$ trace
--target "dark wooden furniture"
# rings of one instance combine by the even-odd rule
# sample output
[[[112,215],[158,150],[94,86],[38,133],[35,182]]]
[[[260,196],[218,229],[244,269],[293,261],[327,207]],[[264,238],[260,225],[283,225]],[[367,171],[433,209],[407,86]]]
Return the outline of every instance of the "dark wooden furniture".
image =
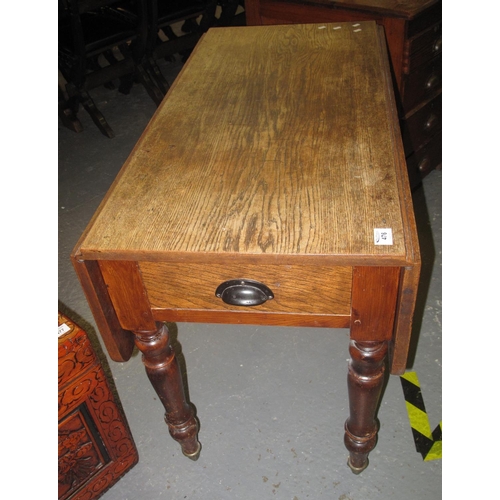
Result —
[[[178,52],[191,51],[199,40],[201,36],[214,23],[217,0],[148,0],[150,11],[150,40],[149,44],[154,54],[155,59],[172,55]],[[174,33],[171,25],[183,21],[182,30],[184,35],[180,37]],[[162,31],[166,38],[167,42],[161,42],[158,35],[158,30]]]
[[[184,62],[202,35],[215,21],[215,12],[218,0],[146,0],[147,26],[145,57],[147,64],[153,75],[154,79],[164,96],[168,90],[169,85],[156,62],[160,59],[172,60],[174,54],[178,53],[182,55]],[[127,0],[121,0],[120,5],[120,10],[133,16],[138,15],[136,3]],[[176,33],[173,27],[180,24],[180,33]]]
[[[438,0],[410,0],[403,2],[396,0],[245,0],[247,25],[298,23],[308,23],[374,20],[384,28],[395,80],[399,112],[411,186],[415,187],[419,185],[422,178],[436,168],[441,168],[442,150],[441,128],[442,36],[442,2]]]
[[[345,443],[350,453],[349,465],[356,474],[364,469],[377,437],[376,410],[387,364],[394,375],[404,373],[420,268],[420,258],[410,190],[383,32],[372,22],[334,24],[212,28],[203,37],[139,141],[72,253],[72,260],[111,358],[119,362],[129,359],[135,344],[142,352],[147,373],[164,406],[169,430],[189,458],[199,457],[198,424],[192,406],[186,400],[180,372],[165,322],[203,322],[351,328],[349,378],[350,415],[345,425]]]
[[[162,59],[173,60],[173,56],[179,53],[185,61],[203,34],[211,26],[235,25],[244,23],[244,13],[235,14],[242,0],[230,0],[222,2],[219,18],[215,17],[218,0],[58,0],[58,64],[60,75],[58,113],[63,125],[76,132],[81,132],[83,127],[78,117],[79,106],[83,106],[102,133],[108,137],[114,137],[114,132],[90,95],[91,90],[102,85],[110,89],[115,89],[115,82],[119,80],[118,90],[125,95],[129,93],[135,81],[142,83],[157,106],[170,88],[157,62]]]
[[[59,313],[58,318],[59,335],[58,348],[59,395],[58,408],[58,433],[59,441],[58,448],[59,457],[58,500],[74,499],[89,500],[97,498],[119,480],[138,460],[137,451],[126,421],[112,393],[106,376],[86,333],[67,317]]]
[[[141,82],[157,106],[164,96],[155,80],[155,72],[150,69],[149,62],[146,58],[146,45],[148,29],[147,8],[146,0],[129,0],[129,4],[134,6],[134,14],[121,10],[119,0],[59,0],[58,39],[58,68],[66,82],[63,91],[65,95],[64,114],[60,113],[64,125],[78,132],[78,127],[72,127],[67,118],[69,113],[76,118],[80,104],[85,108],[100,131],[107,137],[114,138],[114,132],[90,95],[89,90],[102,85],[112,85],[113,80],[121,80],[119,90],[126,94],[130,91],[134,78]]]

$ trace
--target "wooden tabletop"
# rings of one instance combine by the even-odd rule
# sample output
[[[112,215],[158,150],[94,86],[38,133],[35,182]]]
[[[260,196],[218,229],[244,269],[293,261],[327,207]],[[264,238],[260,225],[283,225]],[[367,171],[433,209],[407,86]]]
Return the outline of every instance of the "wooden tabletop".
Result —
[[[214,28],[204,35],[132,152],[82,238],[77,253],[85,259],[161,260],[211,262],[215,257],[235,260],[252,258],[258,262],[331,262],[403,264],[412,260],[417,252],[409,187],[383,38],[374,22],[332,24]],[[391,228],[393,245],[375,245],[374,229]]]

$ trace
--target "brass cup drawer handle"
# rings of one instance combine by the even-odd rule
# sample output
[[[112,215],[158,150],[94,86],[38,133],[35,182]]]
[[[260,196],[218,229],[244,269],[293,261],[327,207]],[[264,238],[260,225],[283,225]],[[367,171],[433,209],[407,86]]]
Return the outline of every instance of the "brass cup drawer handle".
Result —
[[[429,131],[433,130],[438,123],[438,117],[433,113],[431,113],[428,117],[424,124],[424,131],[429,132]]]
[[[432,90],[439,85],[440,81],[440,79],[437,75],[433,74],[427,79],[427,81],[425,83],[425,89],[428,91]]]
[[[265,285],[257,281],[246,279],[233,279],[225,282],[219,285],[215,291],[215,295],[229,305],[244,306],[254,306],[262,304],[274,298],[273,292]]]
[[[432,49],[434,53],[441,52],[442,48],[442,39],[440,36],[433,44],[433,45]]]
[[[418,167],[417,167],[420,172],[426,172],[430,169],[431,163],[430,159],[426,156],[427,157],[422,158],[418,164]]]

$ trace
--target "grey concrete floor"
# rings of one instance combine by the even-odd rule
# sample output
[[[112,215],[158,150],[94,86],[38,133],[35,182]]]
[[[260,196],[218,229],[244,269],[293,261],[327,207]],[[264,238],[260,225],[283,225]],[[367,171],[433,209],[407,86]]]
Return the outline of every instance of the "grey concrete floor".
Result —
[[[102,496],[103,500],[209,499],[275,499],[298,500],[325,498],[338,500],[441,499],[442,460],[426,461],[416,452],[399,377],[389,377],[379,411],[380,428],[378,444],[370,456],[370,465],[360,476],[354,476],[346,464],[347,453],[343,443],[343,425],[348,412],[346,380],[348,349],[348,330],[218,325],[180,323],[171,327],[187,378],[189,397],[196,407],[201,426],[199,437],[203,447],[199,460],[194,462],[184,457],[178,445],[170,437],[163,419],[163,409],[145,374],[140,355],[136,352],[130,361],[122,364],[110,361],[101,346],[95,323],[69,259],[71,251],[155,110],[155,106],[142,87],[135,84],[129,96],[102,88],[90,92],[116,134],[114,140],[103,137],[83,109],[78,113],[85,130],[78,134],[59,125],[59,308],[88,331],[113,379],[139,453],[139,463]],[[423,273],[411,355],[408,370],[417,372],[432,429],[441,421],[441,362],[442,358],[441,291],[441,211],[442,173],[434,170],[413,195],[423,260]],[[182,65],[179,61],[161,65],[165,75],[172,82]]]

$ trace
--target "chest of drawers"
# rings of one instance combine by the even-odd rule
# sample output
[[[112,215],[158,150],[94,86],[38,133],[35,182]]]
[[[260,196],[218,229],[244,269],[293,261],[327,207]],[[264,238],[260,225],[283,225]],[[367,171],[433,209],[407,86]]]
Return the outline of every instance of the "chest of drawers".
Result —
[[[245,0],[247,22],[249,25],[303,23],[309,23],[375,20],[378,24],[383,26],[391,61],[401,126],[411,188],[419,185],[422,178],[435,168],[440,168],[442,155],[441,146],[441,116],[442,2],[438,0],[408,0],[403,2],[395,0]]]

